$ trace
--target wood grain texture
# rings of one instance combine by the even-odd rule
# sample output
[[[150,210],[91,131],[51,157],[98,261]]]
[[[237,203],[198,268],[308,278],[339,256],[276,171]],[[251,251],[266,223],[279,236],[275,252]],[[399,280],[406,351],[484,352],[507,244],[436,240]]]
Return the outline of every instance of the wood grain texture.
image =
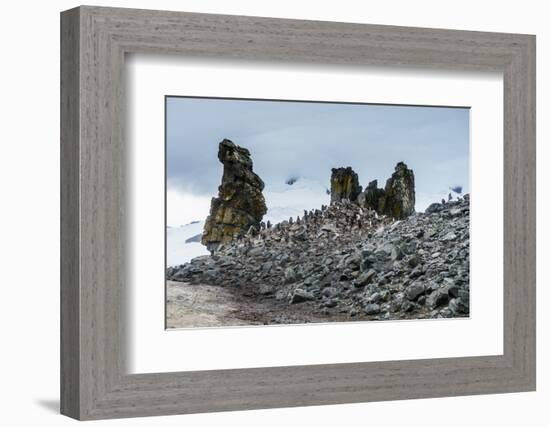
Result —
[[[60,113],[61,121],[60,137],[61,135],[60,162],[62,166],[61,179],[61,225],[61,263],[60,267],[61,285],[60,305],[61,311],[61,335],[60,339],[61,371],[60,383],[61,389],[61,412],[73,417],[78,417],[80,413],[80,383],[79,379],[80,367],[79,324],[80,326],[79,261],[79,139],[79,102],[80,90],[78,77],[80,68],[79,57],[79,10],[72,10],[65,13],[61,22],[61,109]]]
[[[82,7],[62,13],[62,143],[62,284],[62,413],[78,419],[93,419],[327,404],[535,390],[535,36],[356,24],[110,8]],[[290,62],[295,65],[316,63],[348,68],[369,65],[384,65],[455,70],[483,70],[504,72],[504,355],[497,356],[457,358],[147,374],[127,375],[125,305],[129,268],[126,255],[129,239],[125,215],[128,202],[124,104],[125,100],[124,57],[126,53],[174,54],[193,57]]]

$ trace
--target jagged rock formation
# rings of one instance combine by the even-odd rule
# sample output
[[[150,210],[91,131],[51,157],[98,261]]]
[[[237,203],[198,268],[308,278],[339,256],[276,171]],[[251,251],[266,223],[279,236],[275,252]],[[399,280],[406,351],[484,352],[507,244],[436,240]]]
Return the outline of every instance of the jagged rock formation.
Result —
[[[212,256],[197,257],[187,264],[167,269],[167,279],[189,284],[221,286],[238,296],[238,301],[254,301],[254,310],[248,305],[236,314],[250,324],[293,323],[333,320],[375,320],[469,316],[469,195],[455,201],[432,205],[427,213],[418,213],[397,221],[348,201],[336,202],[319,210],[305,212],[301,218],[262,228],[255,234],[242,237],[223,246]],[[397,178],[410,183],[409,178],[398,173],[389,186],[390,192]],[[404,208],[409,207],[405,201],[401,201]]]
[[[362,190],[361,186],[359,184],[358,176],[350,166],[345,168],[333,168],[331,178],[331,203],[339,202],[343,200],[355,201]]]
[[[399,162],[395,167],[395,171],[387,181],[384,189],[379,189],[377,185],[377,180],[370,182],[365,190],[358,196],[357,201],[363,207],[374,210],[381,215],[386,215],[396,219],[402,219],[414,214],[415,196],[414,172],[410,169],[408,169],[405,163]]]
[[[250,153],[247,149],[236,145],[228,139],[224,139],[219,145],[218,158],[224,167],[222,181],[218,189],[218,197],[212,198],[209,216],[206,220],[201,241],[212,253],[221,245],[230,242],[240,235],[247,233],[252,228],[259,229],[260,223],[267,209],[262,191],[265,183],[253,172],[253,164]]]
[[[219,146],[218,159],[225,166],[218,196],[212,199],[210,213],[206,220],[201,242],[213,253],[220,245],[229,243],[241,235],[259,230],[263,216],[267,211],[265,200],[262,194],[264,183],[252,170],[252,161],[248,150],[236,145],[230,140],[224,139]],[[347,201],[357,203],[362,207],[396,219],[402,219],[414,213],[415,194],[414,183],[414,174],[402,161],[395,166],[395,171],[387,181],[385,189],[378,189],[376,180],[371,181],[364,192],[359,184],[359,177],[351,167],[333,168],[331,176],[331,204]],[[288,184],[293,184],[296,180],[289,180]]]
[[[375,180],[370,182],[364,192],[361,193],[358,197],[357,202],[362,206],[380,213],[382,212],[383,200],[385,194],[384,190],[377,187],[377,180]]]
[[[415,191],[414,174],[412,170],[407,168],[406,163],[400,162],[395,167],[395,171],[386,183],[383,200],[381,208],[381,213],[397,219],[402,219],[414,213],[415,199]]]

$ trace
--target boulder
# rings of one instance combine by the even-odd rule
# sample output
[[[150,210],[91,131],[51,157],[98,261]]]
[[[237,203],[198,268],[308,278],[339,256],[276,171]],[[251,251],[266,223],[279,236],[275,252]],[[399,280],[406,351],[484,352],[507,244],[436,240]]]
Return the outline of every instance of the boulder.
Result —
[[[426,214],[430,214],[439,212],[444,209],[444,205],[440,203],[432,203],[426,208],[425,212]]]
[[[445,287],[436,290],[431,293],[426,300],[426,304],[432,309],[448,303],[449,301],[448,289]]]
[[[364,306],[364,310],[365,314],[370,315],[374,315],[380,313],[380,305],[379,305],[375,303],[369,303]]]
[[[289,302],[292,304],[301,303],[307,301],[313,300],[315,296],[311,293],[305,290],[300,288],[296,288],[289,298]]]
[[[373,281],[376,276],[376,271],[372,269],[364,273],[361,273],[357,279],[356,278],[355,285],[357,287],[363,287],[369,284]]]
[[[415,300],[421,295],[425,292],[425,288],[424,284],[420,283],[414,283],[407,287],[407,288],[405,292],[405,295],[407,299],[413,301]]]

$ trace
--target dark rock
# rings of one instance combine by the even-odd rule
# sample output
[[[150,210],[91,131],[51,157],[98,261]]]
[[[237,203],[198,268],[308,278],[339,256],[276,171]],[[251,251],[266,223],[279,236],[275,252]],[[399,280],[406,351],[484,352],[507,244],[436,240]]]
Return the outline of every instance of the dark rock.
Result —
[[[273,262],[272,261],[268,261],[262,265],[262,271],[265,273],[269,273],[271,270],[273,266]]]
[[[392,249],[391,254],[391,256],[390,254],[392,260],[401,260],[403,257],[403,252],[400,247],[396,246],[395,245]]]
[[[394,172],[391,177],[387,180],[381,205],[381,212],[391,217],[398,219],[402,219],[407,217],[414,213],[415,197],[415,189],[414,174],[412,170],[407,168],[406,163],[400,162],[396,166]]]
[[[284,274],[284,282],[287,283],[292,283],[296,281],[297,277],[295,270],[294,271],[293,267],[289,267],[285,269]]]
[[[251,248],[248,252],[248,255],[252,257],[260,256],[264,254],[264,248],[262,247],[253,247],[255,248]]]
[[[409,277],[412,279],[418,278],[424,274],[424,272],[422,268],[422,266],[418,265],[409,273]]]
[[[410,301],[406,300],[404,301],[403,301],[400,308],[401,310],[402,311],[406,313],[410,312],[415,309],[415,304]]]
[[[377,180],[371,181],[365,190],[356,198],[359,205],[365,208],[373,210],[380,214],[389,216],[395,219],[404,219],[414,213],[415,195],[414,173],[403,162],[399,162],[395,167],[395,171],[387,181],[384,189],[379,190]]]
[[[322,290],[321,295],[325,297],[330,298],[338,294],[339,293],[337,289],[334,287],[327,287]]]
[[[412,255],[407,261],[408,265],[413,268],[417,266],[419,261],[417,256],[416,255]]]
[[[413,283],[412,285],[408,286],[405,292],[405,294],[406,298],[412,301],[416,300],[417,298],[425,292],[425,288],[424,284],[420,283]]]
[[[367,302],[372,303],[379,304],[383,302],[384,301],[384,297],[381,292],[376,292],[373,294],[368,298],[367,297]]]
[[[452,313],[456,314],[458,313],[463,314],[467,314],[469,311],[469,305],[466,301],[459,297],[460,298],[454,298],[449,302],[449,306],[448,306]]]
[[[337,306],[338,302],[337,300],[333,299],[328,299],[323,302],[323,304],[324,306],[330,308]]]
[[[459,287],[453,284],[448,287],[448,293],[451,298],[455,298],[459,296]]]
[[[292,304],[301,303],[307,301],[313,300],[315,296],[311,293],[305,290],[300,288],[296,288],[289,298],[289,302]]]
[[[440,203],[432,203],[426,208],[425,212],[426,214],[430,214],[438,212],[440,212],[445,207]]]
[[[363,287],[372,282],[376,276],[376,271],[372,269],[368,271],[359,275],[355,281],[355,286],[358,287]]]
[[[305,241],[307,237],[306,233],[307,231],[308,230],[304,227],[300,227],[297,231],[293,233],[292,238],[295,240],[301,241]]]
[[[468,301],[469,303],[469,291],[467,290],[460,289],[458,292],[458,297],[462,298],[463,300],[464,301]]]
[[[380,304],[370,303],[364,306],[364,310],[365,314],[370,315],[374,315],[380,313]]]
[[[331,203],[338,202],[344,200],[355,201],[362,190],[359,184],[358,176],[350,166],[345,168],[333,168],[331,178]]]
[[[178,281],[185,281],[185,280],[189,275],[187,271],[180,270],[174,274],[173,274],[169,277],[171,280]]]
[[[448,303],[449,299],[448,289],[444,287],[436,290],[431,293],[426,300],[426,304],[431,308],[435,308]]]
[[[359,269],[361,262],[362,262],[361,255],[357,253],[355,253],[346,258],[345,262],[345,266],[353,270],[355,270]]]
[[[262,191],[265,183],[252,170],[253,166],[249,151],[245,148],[235,145],[232,141],[225,139],[219,145],[218,158],[224,167],[222,181],[218,189],[218,197],[212,198],[209,216],[206,220],[202,237],[202,242],[212,253],[222,244],[231,242],[240,235],[248,232],[253,226],[255,230],[260,230],[260,223],[267,209]]]
[[[259,287],[259,293],[262,295],[266,295],[273,294],[275,290],[274,286],[269,285],[264,283],[261,283]]]
[[[375,251],[375,254],[385,256],[390,256],[394,250],[395,249],[394,245],[388,242],[384,242],[384,243],[378,246]]]
[[[441,241],[451,241],[456,239],[457,237],[455,233],[451,231],[447,233],[442,237],[441,236]]]

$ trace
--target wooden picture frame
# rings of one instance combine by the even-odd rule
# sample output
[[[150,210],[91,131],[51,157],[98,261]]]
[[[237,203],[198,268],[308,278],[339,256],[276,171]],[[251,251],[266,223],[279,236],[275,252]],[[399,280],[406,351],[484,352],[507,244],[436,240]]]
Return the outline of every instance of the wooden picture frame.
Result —
[[[527,391],[535,389],[535,36],[525,35],[401,27],[82,6],[61,13],[61,413],[80,420],[314,405]],[[126,188],[124,106],[124,59],[126,53],[165,53],[196,57],[236,58],[355,65],[411,66],[453,70],[486,70],[503,72],[504,86],[504,317],[503,355],[414,360],[128,375],[126,371],[125,279],[127,271],[126,255],[125,196]]]

